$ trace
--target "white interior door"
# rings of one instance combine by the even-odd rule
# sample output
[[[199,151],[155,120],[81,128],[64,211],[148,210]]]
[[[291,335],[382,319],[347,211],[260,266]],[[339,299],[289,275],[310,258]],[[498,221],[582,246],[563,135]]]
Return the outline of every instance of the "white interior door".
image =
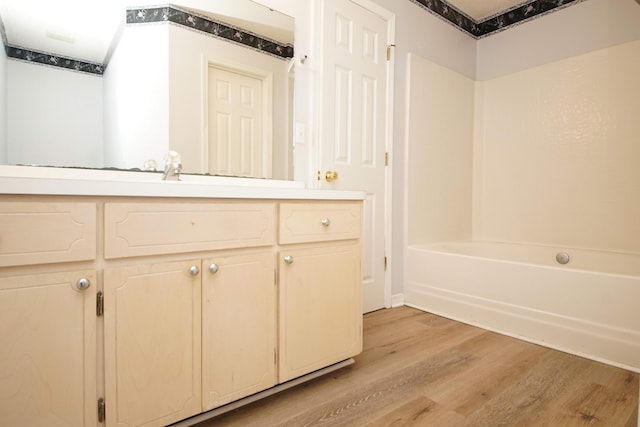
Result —
[[[379,7],[362,0],[326,0],[324,4],[323,65],[323,75],[322,146],[320,150],[320,178],[323,188],[366,191],[363,215],[363,310],[367,312],[385,307],[386,283],[385,279],[386,173],[385,157],[388,144],[390,122],[388,104],[389,67],[387,56],[387,46],[391,44],[392,30],[389,19],[379,14]],[[337,178],[329,183],[326,178],[327,171],[337,172]]]
[[[265,178],[271,178],[271,148],[270,141],[264,139],[264,121],[269,112],[264,111],[265,105],[270,105],[264,98],[265,94],[264,81],[260,78],[235,71],[210,65],[208,69],[208,172],[213,174]]]

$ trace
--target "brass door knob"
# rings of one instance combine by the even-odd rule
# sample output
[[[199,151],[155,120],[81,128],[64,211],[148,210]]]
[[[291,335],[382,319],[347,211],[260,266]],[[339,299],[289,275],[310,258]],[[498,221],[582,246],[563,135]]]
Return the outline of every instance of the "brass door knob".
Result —
[[[331,182],[337,180],[338,178],[338,173],[335,171],[327,171],[325,174],[325,178],[327,182]]]

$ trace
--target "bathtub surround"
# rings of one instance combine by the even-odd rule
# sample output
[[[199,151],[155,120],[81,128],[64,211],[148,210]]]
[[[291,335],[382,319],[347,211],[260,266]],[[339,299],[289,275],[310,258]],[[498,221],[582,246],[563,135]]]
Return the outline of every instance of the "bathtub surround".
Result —
[[[406,130],[405,184],[407,213],[406,236],[408,244],[455,240],[490,240],[545,244],[640,253],[640,204],[639,195],[640,169],[634,165],[640,154],[637,136],[640,132],[640,98],[628,95],[640,92],[640,29],[637,25],[640,9],[632,0],[589,0],[548,17],[551,26],[536,28],[557,34],[563,22],[568,25],[574,17],[582,23],[587,16],[604,16],[592,37],[580,43],[568,42],[548,46],[551,56],[536,51],[537,42],[524,27],[545,23],[537,20],[510,31],[513,41],[510,46],[532,54],[528,61],[509,63],[510,51],[499,51],[498,46],[506,47],[501,34],[479,42],[478,70],[489,79],[470,78],[452,67],[440,65],[438,60],[411,53],[407,55],[406,103],[402,111]],[[437,214],[443,220],[431,226],[429,210],[437,210],[439,204],[445,212]],[[471,191],[473,200],[456,205],[449,202],[461,194],[463,199]],[[470,155],[473,159],[471,169],[465,169]],[[487,66],[492,58],[497,64],[491,69]],[[469,103],[475,104],[469,113]],[[422,208],[415,213],[413,206]]]
[[[404,301],[409,305],[588,357],[640,370],[640,325],[630,301],[639,301],[637,272],[606,272],[596,257],[587,263],[597,271],[588,273],[575,263],[581,250],[593,250],[614,264],[640,255],[640,171],[639,167],[640,99],[632,94],[640,93],[640,26],[640,7],[632,0],[590,0],[477,42],[476,73],[470,88],[457,71],[421,54],[407,57],[407,80],[405,213],[405,275]],[[534,268],[535,260],[499,261],[463,254],[438,253],[424,260],[422,245],[455,240],[460,241],[513,243],[517,247],[553,247],[547,258],[552,264]],[[572,257],[565,267],[555,263],[555,255],[563,250]],[[558,271],[556,285],[549,288],[549,276]],[[472,157],[471,176],[461,168]],[[461,131],[472,127],[472,137],[462,136]],[[468,99],[475,105],[471,114],[466,111]],[[452,202],[471,193],[471,201]],[[436,118],[433,122],[422,116],[423,111]],[[489,273],[485,266],[501,266]],[[451,159],[458,156],[459,166]]]
[[[409,245],[430,241],[465,240],[471,235],[473,136],[473,95],[474,81],[414,54],[408,54],[408,99],[406,125],[409,149],[406,164],[407,193],[405,210],[410,228],[407,238]]]
[[[524,242],[624,252],[640,253],[640,171],[638,167],[640,124],[640,97],[629,95],[640,93],[640,40],[577,56],[476,84],[476,124],[474,168],[474,240]]]

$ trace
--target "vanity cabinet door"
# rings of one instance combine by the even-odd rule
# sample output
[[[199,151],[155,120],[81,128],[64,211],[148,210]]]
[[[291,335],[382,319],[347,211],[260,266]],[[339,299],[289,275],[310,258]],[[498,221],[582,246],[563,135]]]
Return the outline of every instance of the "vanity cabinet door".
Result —
[[[202,333],[203,367],[203,411],[211,409],[274,386],[276,382],[276,307],[275,254],[271,250],[254,253],[221,254],[203,261],[203,329]]]
[[[283,382],[352,357],[362,352],[362,311],[360,249],[359,241],[345,241],[331,244],[319,244],[303,247],[281,248],[279,264],[280,285],[279,368],[279,381]]]
[[[96,270],[79,271],[8,277],[0,278],[0,425],[13,427],[52,426],[95,426],[97,421],[96,364]]]
[[[201,409],[201,285],[200,260],[194,260],[112,268],[104,270],[105,374],[106,408],[106,426],[163,426],[199,413]]]

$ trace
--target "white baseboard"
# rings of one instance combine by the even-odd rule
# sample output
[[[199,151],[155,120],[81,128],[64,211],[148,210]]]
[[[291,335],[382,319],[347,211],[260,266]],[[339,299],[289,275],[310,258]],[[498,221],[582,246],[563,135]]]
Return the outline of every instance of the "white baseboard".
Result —
[[[404,294],[394,294],[393,296],[392,294],[392,299],[391,304],[392,308],[403,306],[405,302]]]
[[[544,312],[525,307],[505,303],[501,301],[481,298],[474,295],[464,294],[409,281],[405,292],[406,298],[405,305],[520,339],[640,373],[640,345],[637,332],[611,328],[606,325],[592,323],[581,319],[571,318],[554,313]]]

